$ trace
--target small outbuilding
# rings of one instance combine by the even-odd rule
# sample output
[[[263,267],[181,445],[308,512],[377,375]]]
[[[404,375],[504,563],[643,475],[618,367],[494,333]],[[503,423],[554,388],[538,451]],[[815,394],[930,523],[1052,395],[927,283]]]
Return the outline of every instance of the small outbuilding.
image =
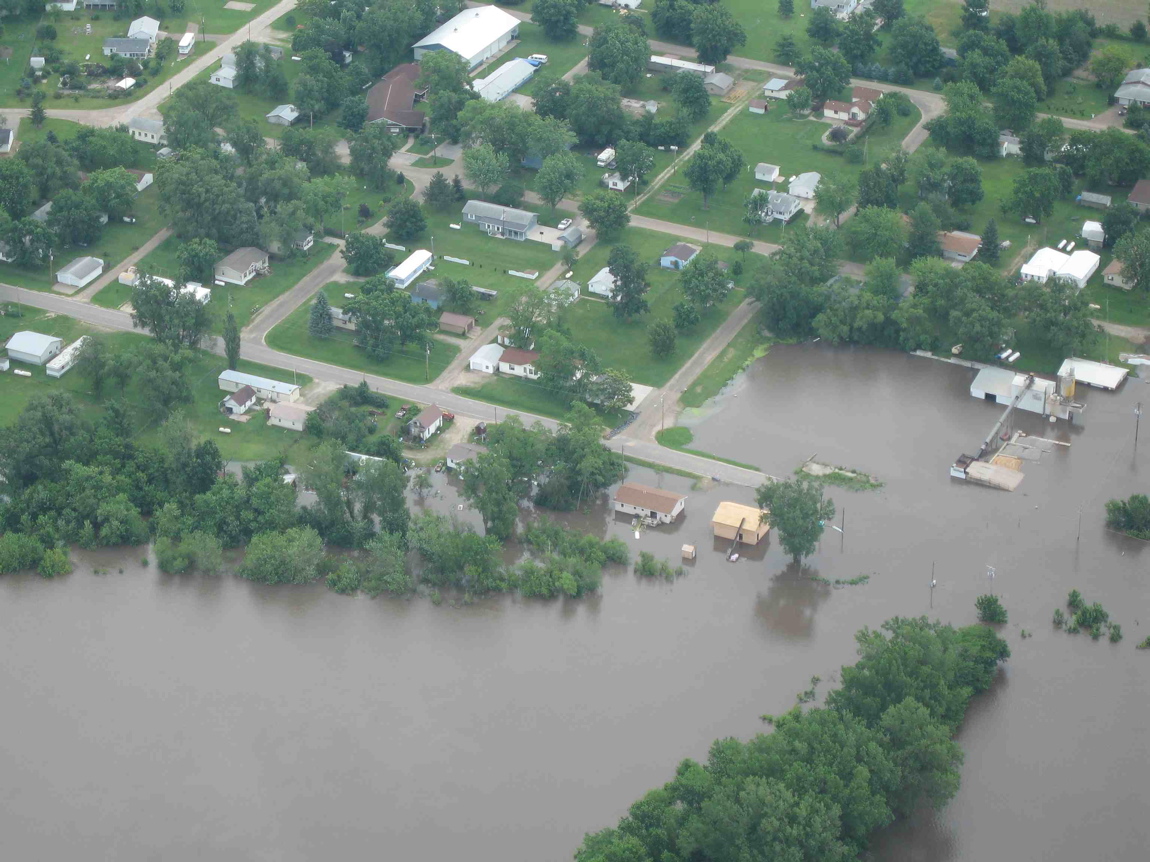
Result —
[[[1083,191],[1076,199],[1077,203],[1084,206],[1101,209],[1108,209],[1112,204],[1112,200],[1111,196],[1087,191]]]
[[[1134,186],[1128,196],[1127,201],[1142,213],[1150,211],[1150,180],[1144,179],[1140,179]]]
[[[803,199],[812,200],[815,198],[816,191],[821,178],[820,172],[805,172],[798,175],[791,180],[789,184],[788,191],[790,194]]]
[[[305,428],[308,414],[316,408],[307,405],[282,402],[273,402],[268,409],[268,425],[302,432]]]
[[[445,294],[436,279],[427,279],[416,284],[410,291],[411,298],[413,302],[427,305],[435,311],[445,302]]]
[[[14,142],[14,130],[9,128],[0,128],[0,154],[9,153]]]
[[[769,103],[763,99],[753,99],[749,102],[748,111],[753,114],[762,115],[766,114],[769,110]]]
[[[704,84],[705,88],[710,95],[717,96],[724,96],[728,94],[734,85],[734,78],[727,73],[715,71],[704,76]]]
[[[438,323],[439,331],[464,336],[470,335],[475,326],[475,319],[470,316],[449,312],[443,312],[440,316]]]
[[[480,347],[469,359],[469,370],[490,374],[494,374],[499,368],[500,360],[506,348],[496,342]]]
[[[487,450],[483,447],[461,442],[450,447],[446,454],[446,465],[449,470],[462,470],[468,462],[472,461]]]
[[[674,522],[684,509],[687,496],[637,483],[623,483],[615,493],[613,501],[615,511],[626,515],[637,516],[649,523],[659,523],[668,524]]]
[[[78,288],[82,288],[100,276],[104,266],[104,261],[98,258],[87,256],[74,260],[66,266],[60,269],[57,274],[57,281],[62,284],[70,285]]]
[[[299,110],[293,105],[289,104],[281,104],[265,115],[266,120],[272,124],[283,126],[290,126],[299,118],[300,114]]]
[[[589,281],[587,285],[588,292],[607,299],[612,299],[616,283],[616,277],[610,272],[609,268],[605,266],[598,271]]]
[[[39,366],[44,365],[61,352],[64,346],[63,338],[30,331],[18,331],[11,336],[6,344],[8,356],[11,360]]]
[[[255,390],[249,385],[244,385],[228,395],[221,401],[221,408],[230,415],[244,415],[257,404],[257,396]]]
[[[774,183],[778,178],[780,171],[779,166],[767,163],[758,163],[755,168],[755,178],[757,181]]]
[[[1126,290],[1130,290],[1133,286],[1133,280],[1128,278],[1124,275],[1122,262],[1115,258],[1103,271],[1103,276],[1106,284]]]
[[[937,235],[943,258],[961,263],[966,263],[973,259],[977,254],[981,244],[981,236],[961,231],[940,231]]]
[[[725,501],[719,504],[711,520],[714,538],[756,546],[769,532],[770,526],[767,513],[754,506]]]
[[[1105,239],[1105,234],[1103,226],[1100,222],[1089,220],[1083,223],[1081,232],[1081,236],[1087,243],[1090,249],[1098,250],[1103,247]]]
[[[234,89],[235,85],[236,71],[234,67],[223,66],[211,74],[209,79],[209,83],[229,89]]]
[[[601,184],[610,190],[621,191],[625,191],[631,186],[632,182],[630,178],[625,178],[618,172],[612,172],[608,173],[604,173],[601,178]]]
[[[414,419],[408,423],[408,431],[411,436],[422,441],[426,441],[441,428],[445,417],[442,410],[433,404],[426,408]]]

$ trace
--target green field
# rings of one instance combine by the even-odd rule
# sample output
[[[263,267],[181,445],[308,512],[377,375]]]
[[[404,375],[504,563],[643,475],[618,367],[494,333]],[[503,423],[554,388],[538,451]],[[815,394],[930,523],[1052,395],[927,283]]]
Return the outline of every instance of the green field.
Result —
[[[401,348],[384,361],[374,359],[355,344],[353,333],[337,329],[329,338],[318,338],[308,334],[308,321],[311,305],[310,301],[303,304],[267,334],[265,341],[271,347],[288,353],[338,366],[412,383],[425,383],[435,379],[446,368],[459,352],[459,348],[436,338],[432,338],[430,354],[426,356],[423,349],[413,346]],[[358,293],[358,283],[330,283],[323,288],[333,306],[340,307],[346,303],[345,293]]]
[[[751,317],[727,345],[680,395],[679,400],[684,407],[699,407],[717,394],[739,373],[756,359],[766,354],[772,341],[760,332],[760,324],[756,317]]]
[[[36,290],[50,290],[55,282],[54,273],[77,257],[88,255],[95,256],[103,260],[107,269],[115,266],[137,250],[164,226],[158,211],[159,193],[154,185],[138,195],[133,212],[136,218],[136,224],[126,224],[113,221],[105,226],[99,238],[89,248],[67,247],[56,249],[51,277],[47,266],[33,269],[0,262],[0,281]]]
[[[575,67],[587,54],[587,49],[583,43],[586,37],[578,36],[568,41],[556,41],[549,39],[538,25],[524,21],[519,28],[519,41],[508,51],[497,60],[497,64],[519,57],[526,57],[538,53],[546,54],[549,62],[540,70],[551,77],[561,77]]]
[[[310,440],[297,432],[268,427],[263,413],[257,413],[247,424],[225,420],[218,410],[218,403],[225,394],[218,388],[217,377],[227,366],[224,358],[198,350],[196,358],[187,371],[195,400],[182,408],[198,434],[214,439],[224,457],[230,460],[253,460],[287,456],[310,445]],[[43,368],[23,366],[33,374],[29,379],[6,373],[0,376],[0,426],[12,422],[32,396],[40,392],[65,391],[71,393],[90,416],[101,413],[100,403],[92,392],[85,377],[75,367],[59,379],[48,378]],[[0,341],[5,341],[13,332],[26,329],[59,336],[70,342],[95,330],[74,319],[23,306],[24,317],[0,317]],[[157,423],[147,417],[142,393],[129,391],[126,395],[141,417],[137,430],[137,440],[153,441],[158,431]],[[281,380],[290,379],[290,372],[240,360],[239,370]],[[146,336],[127,333],[114,333],[106,336],[110,344],[120,348],[128,348],[140,343]],[[310,378],[300,374],[295,378],[301,387],[310,382]],[[218,427],[230,427],[231,434],[220,434]]]
[[[746,162],[746,172],[726,188],[719,188],[704,209],[701,194],[691,190],[682,175],[683,164],[636,210],[639,214],[737,235],[747,235],[748,227],[743,220],[745,212],[744,202],[753,189],[766,186],[754,178],[754,166],[761,161],[778,165],[782,176],[790,176],[809,171],[816,171],[826,176],[834,175],[856,177],[867,164],[876,164],[900,147],[903,140],[922,116],[915,108],[908,117],[899,117],[887,128],[872,127],[865,139],[866,163],[852,164],[841,154],[812,149],[832,125],[817,119],[792,119],[786,111],[777,108],[763,116],[743,110],[718,133],[739,148]],[[774,243],[782,240],[784,228],[776,223],[755,228],[754,237]],[[792,225],[805,219],[802,214]],[[865,146],[859,140],[855,146]]]
[[[486,402],[496,406],[559,420],[564,419],[571,409],[570,401],[538,382],[514,377],[497,376],[476,386],[458,386],[451,389],[454,393]],[[605,428],[614,428],[623,422],[626,415],[624,411],[609,411],[596,413]]]
[[[573,279],[583,285],[607,263],[611,248],[618,244],[630,245],[643,260],[652,264],[648,272],[649,291],[646,296],[651,311],[632,321],[622,321],[614,316],[611,304],[586,297],[567,310],[563,320],[574,342],[593,349],[607,367],[622,370],[636,383],[662,387],[681,366],[745,297],[738,285],[747,282],[747,273],[735,280],[737,287],[721,305],[708,309],[699,324],[691,331],[679,334],[677,352],[668,358],[658,359],[652,356],[647,343],[647,327],[657,319],[671,320],[673,306],[684,298],[678,287],[680,274],[658,268],[657,261],[662,251],[674,243],[675,238],[669,235],[628,227],[614,244],[598,243],[574,266]],[[727,247],[707,247],[720,260],[735,261],[739,255]],[[748,270],[755,266],[753,255],[747,262]]]

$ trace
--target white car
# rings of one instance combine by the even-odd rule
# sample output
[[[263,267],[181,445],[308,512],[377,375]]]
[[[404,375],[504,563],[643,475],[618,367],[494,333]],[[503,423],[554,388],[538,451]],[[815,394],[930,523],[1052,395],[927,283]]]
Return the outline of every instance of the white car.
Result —
[[[547,54],[533,54],[528,57],[528,60],[536,62],[542,65],[547,63],[549,58]]]
[[[571,226],[572,222],[572,218],[565,218],[558,223],[557,228],[560,232],[561,231],[565,230]]]

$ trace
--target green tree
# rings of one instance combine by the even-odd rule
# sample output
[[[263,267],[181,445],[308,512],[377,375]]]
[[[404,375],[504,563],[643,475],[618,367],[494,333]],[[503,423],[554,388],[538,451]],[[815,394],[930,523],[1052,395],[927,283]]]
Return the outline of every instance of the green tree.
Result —
[[[824,175],[820,181],[816,190],[816,210],[833,218],[837,228],[840,216],[854,204],[856,191],[855,184],[850,178],[839,175]]]
[[[580,205],[580,212],[596,232],[601,240],[609,241],[618,236],[630,222],[630,214],[624,198],[620,195],[605,191],[598,191],[584,197]]]
[[[451,208],[456,202],[454,192],[450,183],[442,172],[436,171],[429,182],[423,193],[425,203],[434,210],[442,212]]]
[[[467,103],[480,98],[471,88],[468,65],[463,58],[451,51],[433,51],[425,54],[420,61],[421,76],[418,84],[428,90],[427,104],[430,129],[437,134],[445,136],[454,143],[459,143],[462,129],[457,119]]]
[[[579,141],[586,146],[600,146],[617,142],[628,128],[631,122],[621,107],[621,89],[616,85],[604,80],[596,72],[576,77],[566,101],[567,110],[566,118]]]
[[[680,115],[684,117],[691,123],[697,122],[708,115],[711,105],[711,98],[705,87],[702,77],[696,74],[686,71],[675,74],[672,78],[671,89],[672,99],[676,105]]]
[[[883,27],[888,30],[892,27],[894,23],[903,17],[905,13],[903,0],[875,0],[872,7],[876,15],[884,21]]]
[[[46,109],[42,106],[47,96],[41,91],[33,92],[32,105],[29,117],[34,127],[40,129],[47,118]]]
[[[793,480],[767,483],[759,488],[756,497],[758,506],[769,513],[770,524],[777,529],[782,547],[798,565],[803,558],[813,554],[824,530],[824,524],[835,517],[835,508],[832,501],[824,499],[821,486],[804,478]]]
[[[211,324],[211,314],[205,305],[189,293],[182,293],[153,278],[147,273],[140,273],[132,293],[132,317],[133,327],[149,330],[156,340],[172,348],[187,347],[196,348],[207,335]]]
[[[652,355],[657,359],[666,359],[675,353],[677,345],[677,330],[673,324],[665,320],[657,320],[648,325],[648,340]]]
[[[639,141],[620,141],[616,146],[616,168],[622,177],[630,180],[634,183],[637,195],[640,185],[644,179],[655,167],[655,151],[649,146]]]
[[[1016,78],[1006,78],[999,82],[992,94],[996,122],[1003,128],[1011,129],[1017,132],[1025,131],[1034,120],[1037,112],[1037,98],[1032,87],[1026,82]]]
[[[1030,166],[1041,166],[1047,162],[1047,153],[1057,153],[1061,148],[1066,136],[1066,132],[1061,119],[1057,117],[1044,117],[1033,123],[1021,136],[1021,146],[1023,161]]]
[[[133,209],[137,191],[135,178],[124,169],[118,167],[91,173],[84,187],[84,192],[92,201],[95,206],[112,220],[119,220]]]
[[[978,254],[980,260],[989,265],[997,265],[1000,255],[1000,240],[996,220],[990,218],[983,232]]]
[[[1002,70],[999,76],[1000,80],[1020,80],[1029,84],[1040,101],[1045,99],[1048,94],[1048,90],[1041,66],[1035,60],[1022,56],[1014,56]]]
[[[1002,204],[1004,212],[1011,212],[1022,218],[1030,217],[1040,220],[1051,215],[1060,193],[1060,182],[1056,172],[1048,168],[1032,168],[1025,171],[1015,179],[1010,196]]]
[[[791,66],[800,55],[799,49],[795,38],[789,34],[784,34],[778,40],[775,45],[775,55],[778,62]],[[780,0],[780,3],[785,2],[793,4],[793,0]]]
[[[703,139],[703,143],[689,161],[684,173],[690,187],[702,194],[704,210],[709,208],[709,198],[717,190],[720,183],[726,185],[739,175],[743,167],[742,154],[726,141],[708,132]]]
[[[1005,624],[1008,620],[1008,613],[997,596],[988,594],[979,596],[975,603],[979,621],[998,624]]]
[[[840,52],[852,66],[871,62],[880,45],[875,27],[876,21],[874,13],[867,9],[855,13],[845,23],[839,41]]]
[[[478,296],[468,281],[461,279],[443,278],[443,286],[448,306],[454,311],[461,314],[470,315],[474,314],[479,301]]]
[[[346,97],[341,104],[338,124],[343,128],[353,132],[361,132],[368,118],[368,105],[365,97],[359,94]]]
[[[731,279],[711,252],[704,252],[695,256],[683,269],[680,276],[680,285],[686,298],[694,305],[700,308],[708,308],[723,301],[731,291]]]
[[[881,207],[872,206],[859,208],[854,216],[847,224],[845,230],[847,243],[857,256],[869,261],[878,258],[891,258],[900,256],[906,239],[906,229],[901,215],[894,210]]]
[[[1095,79],[1096,86],[1110,93],[1118,87],[1127,72],[1133,65],[1127,53],[1117,45],[1110,45],[1095,55],[1090,63],[1090,71]]]
[[[334,325],[332,320],[330,303],[324,291],[320,289],[309,310],[308,332],[312,337],[323,338],[330,337],[334,331]]]
[[[815,102],[820,102],[837,97],[845,86],[849,83],[851,70],[845,58],[828,48],[815,46],[807,57],[801,59],[796,64],[796,72],[805,77],[805,84]]]
[[[223,338],[228,368],[234,370],[238,367],[241,350],[241,340],[239,328],[234,314],[229,310],[226,318]]]
[[[909,17],[903,16],[894,22],[890,29],[891,33],[889,47],[891,59],[895,66],[906,69],[915,77],[921,78],[935,76],[941,68],[943,59],[940,44],[936,33],[927,20],[922,16]]]
[[[701,321],[701,317],[698,307],[692,302],[688,300],[683,300],[673,305],[673,322],[676,329],[682,331],[693,329]]]
[[[577,189],[583,175],[583,169],[577,157],[569,151],[564,150],[553,154],[545,158],[536,176],[534,191],[554,210],[563,198]]]
[[[1024,292],[1023,303],[1026,309],[1027,326],[1036,339],[1066,357],[1080,355],[1097,340],[1097,332],[1092,321],[1088,298],[1063,279],[1055,279],[1047,284],[1028,283]]]
[[[577,17],[581,8],[580,0],[538,0],[532,7],[531,21],[540,27],[548,38],[557,41],[565,41],[574,38],[577,32]]]
[[[393,252],[387,248],[383,237],[358,231],[347,235],[341,254],[347,262],[352,274],[358,276],[369,276],[379,274],[394,264],[395,258]]]
[[[794,12],[794,0],[779,0],[778,5],[778,13],[781,18],[790,18]]]
[[[1129,233],[1135,229],[1140,215],[1137,209],[1127,202],[1120,202],[1113,205],[1106,210],[1102,220],[1105,236],[1105,245],[1111,247]]]
[[[640,261],[637,253],[630,246],[621,244],[613,247],[608,256],[608,267],[616,280],[613,296],[613,308],[615,316],[622,319],[629,319],[644,313],[649,309],[645,296],[648,286],[646,278],[649,264]]]
[[[596,28],[590,41],[588,59],[588,68],[599,72],[605,80],[625,87],[639,83],[646,71],[650,50],[644,34],[638,29],[621,20],[610,22],[605,26]]]
[[[419,204],[410,198],[400,198],[393,202],[388,210],[387,221],[389,235],[400,242],[412,240],[426,230],[427,223]]]
[[[361,589],[370,596],[375,596],[385,592],[392,595],[404,595],[414,591],[414,581],[407,570],[406,551],[402,537],[386,532],[382,532],[375,536],[366,546],[367,555],[362,564],[362,574]]]
[[[949,728],[935,720],[925,706],[910,696],[903,701],[888,708],[883,714],[880,725],[902,780],[891,795],[892,808],[901,815],[908,816],[925,803],[937,809],[945,805],[958,791],[963,752],[951,738]]]
[[[388,161],[399,146],[395,135],[389,134],[384,124],[374,123],[366,125],[361,133],[352,136],[349,143],[350,165],[352,172],[363,179],[373,188],[379,190],[394,185],[394,173],[388,166]],[[451,52],[434,52],[438,54]]]
[[[57,194],[56,198],[52,201],[52,208],[48,214],[47,225],[64,245],[89,245],[97,239],[102,231],[101,214],[89,198],[71,189],[65,189]]]
[[[64,148],[47,140],[31,142],[21,147],[16,158],[26,165],[31,173],[39,199],[51,199],[62,189],[79,189],[80,183],[77,160]]]
[[[941,226],[938,218],[929,205],[923,202],[916,207],[911,214],[910,226],[907,241],[907,257],[912,260],[921,257],[935,257],[940,256],[941,252],[937,236]]]
[[[814,41],[825,46],[833,46],[838,40],[840,33],[840,23],[832,10],[826,7],[817,7],[812,10],[806,29],[807,35]]]
[[[482,195],[486,196],[489,189],[499,184],[507,174],[509,163],[506,154],[496,152],[490,144],[486,142],[464,151],[464,170],[466,175],[479,189]]]
[[[952,161],[948,166],[946,174],[946,193],[949,203],[956,207],[968,207],[976,204],[983,199],[982,176],[981,169],[975,159],[964,157]]]
[[[692,44],[698,54],[700,62],[708,64],[717,64],[725,61],[730,54],[740,47],[746,44],[746,32],[727,7],[715,4],[697,6],[692,16],[691,30],[692,36]]]
[[[25,161],[20,159],[0,159],[0,208],[14,221],[22,218],[31,211],[36,195],[36,188],[34,178]]]
[[[516,496],[511,486],[511,466],[506,458],[497,453],[482,453],[469,464],[463,475],[463,494],[481,514],[487,535],[506,542],[514,532],[518,511]]]
[[[813,107],[814,99],[813,95],[810,89],[805,86],[801,86],[792,91],[790,96],[786,100],[787,107],[792,116],[799,117],[809,114]]]
[[[184,281],[196,281],[202,283],[210,283],[214,277],[214,266],[221,256],[217,243],[210,239],[193,239],[178,245],[176,256],[179,267],[179,280]]]
[[[319,575],[319,569],[324,557],[323,541],[315,530],[309,527],[300,527],[278,532],[258,533],[251,538],[238,573],[247,579],[266,584],[304,584],[313,580]]]

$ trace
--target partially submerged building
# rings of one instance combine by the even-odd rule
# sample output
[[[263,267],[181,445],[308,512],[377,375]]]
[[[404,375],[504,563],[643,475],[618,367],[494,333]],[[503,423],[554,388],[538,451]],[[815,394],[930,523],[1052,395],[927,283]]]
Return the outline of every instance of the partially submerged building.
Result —
[[[681,494],[636,483],[623,483],[615,493],[613,501],[615,511],[627,515],[639,517],[648,523],[655,524],[659,523],[666,524],[673,523],[684,510],[687,497]]]

